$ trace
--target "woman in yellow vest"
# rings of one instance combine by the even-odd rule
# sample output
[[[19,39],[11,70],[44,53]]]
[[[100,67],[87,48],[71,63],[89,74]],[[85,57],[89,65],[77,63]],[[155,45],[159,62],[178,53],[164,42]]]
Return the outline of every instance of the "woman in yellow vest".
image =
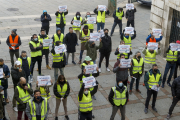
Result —
[[[54,94],[56,97],[56,101],[55,116],[55,120],[58,120],[58,113],[59,107],[61,102],[63,102],[64,109],[65,113],[65,116],[66,120],[69,120],[69,118],[67,114],[67,98],[70,92],[70,86],[68,82],[64,76],[62,75],[61,74],[58,78],[57,82],[55,83],[53,88]]]
[[[136,91],[140,93],[142,92],[139,90],[139,85],[140,77],[142,76],[144,69],[144,61],[142,57],[141,58],[141,54],[138,50],[132,59],[131,64],[132,62],[132,65],[130,69],[130,75],[132,79],[131,80],[129,94],[132,94],[132,89],[134,81],[136,80]]]
[[[87,12],[85,18],[84,17],[83,22],[84,26],[87,25],[89,30],[90,30],[90,33],[93,33],[94,28],[94,24],[88,24],[87,21],[88,17],[92,17],[91,16],[90,12]]]

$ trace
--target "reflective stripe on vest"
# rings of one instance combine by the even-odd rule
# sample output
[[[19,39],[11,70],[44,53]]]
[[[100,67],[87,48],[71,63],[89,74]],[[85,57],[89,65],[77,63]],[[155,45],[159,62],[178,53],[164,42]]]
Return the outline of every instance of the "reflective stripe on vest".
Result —
[[[43,38],[39,38],[41,37],[39,36],[38,36],[38,39],[42,44],[43,42]],[[43,49],[49,49],[49,46],[45,46],[47,47],[43,47]],[[46,38],[44,38],[44,39],[49,39],[48,34]]]
[[[58,14],[58,16],[56,16],[56,24],[58,24],[56,25],[61,24],[61,14]],[[62,16],[64,24],[66,24],[66,19],[64,13],[62,13]]]
[[[98,23],[102,23],[100,22],[105,23],[105,11],[102,12],[102,15],[100,11],[98,11],[97,20]]]
[[[57,54],[52,54],[53,58],[53,62],[60,62],[64,60],[64,52],[63,55]]]
[[[28,65],[29,65],[29,69],[30,69],[31,63],[31,58],[29,57],[27,57]],[[19,59],[17,60],[21,62],[21,67],[22,65],[22,59],[21,58],[17,58]]]
[[[142,72],[143,58],[140,58],[140,60],[139,64],[137,60],[133,58],[133,64],[134,62],[133,70],[133,74],[140,72],[138,73],[141,74]]]
[[[86,24],[88,23],[84,24],[84,26],[87,25],[88,27],[88,29],[94,29],[94,24]],[[87,20],[85,17],[85,22]]]
[[[169,61],[177,61],[177,60],[178,56],[177,58],[178,52],[179,51],[174,51],[174,54],[172,50],[168,50],[170,51],[167,53],[166,60]]]
[[[120,54],[124,54],[125,55],[125,59],[129,58],[128,57],[128,53],[120,53],[117,55],[117,59],[118,59],[120,58]]]
[[[125,36],[123,39],[125,43],[125,45],[130,45],[131,49],[132,48],[131,43],[131,36],[129,36],[128,40]]]
[[[118,9],[116,9],[116,17],[117,17],[121,20],[122,20],[123,12],[122,10],[122,12],[118,12]]]
[[[47,98],[44,98],[43,102],[42,100],[41,109],[41,120],[44,120],[45,118],[45,116],[47,112]],[[30,100],[29,101],[30,113],[32,117],[32,120],[36,120],[36,107],[34,101]]]
[[[33,57],[42,56],[42,51],[40,49],[39,51],[34,51],[36,52],[31,51],[30,53],[32,58]],[[36,48],[40,46],[40,40],[36,45],[36,43],[32,41],[31,40],[29,44],[32,44],[34,48]]]
[[[30,99],[30,95],[26,89],[26,92],[23,91],[25,90],[18,86],[15,87],[17,88],[19,93],[19,98],[24,102],[22,103],[27,103],[31,98]],[[30,85],[28,83],[28,88],[30,88]],[[17,103],[19,104],[18,100]]]
[[[160,81],[161,73],[157,73],[156,76],[156,80],[153,73],[151,76],[149,72],[149,77],[148,84],[150,89],[153,85],[158,85],[159,79]]]
[[[86,38],[85,39],[90,37],[90,30],[88,28],[88,34],[86,36],[83,31],[84,30],[81,31],[80,29],[81,36],[82,38]],[[81,40],[81,43],[87,42],[87,40]]]
[[[44,87],[40,87],[39,89],[41,93],[41,96],[48,99],[51,97],[50,93],[50,91],[47,95],[46,90]]]
[[[61,41],[59,42],[63,43],[64,35],[65,34],[61,33],[60,38],[60,40],[57,34],[55,32],[54,37],[54,45],[56,45],[56,41]]]
[[[18,40],[19,36],[17,34],[15,37],[13,42],[13,40],[11,35],[9,35],[9,43],[10,43],[12,47],[14,47],[18,44]],[[10,47],[8,48],[12,50],[12,48]],[[19,49],[19,47],[18,47],[14,49]]]
[[[57,86],[57,91],[63,98],[67,90],[68,85],[67,87],[67,83],[65,83],[62,88],[61,90],[61,87],[58,83]],[[55,97],[59,99],[61,98]],[[67,81],[67,80],[66,79],[66,81]]]
[[[72,25],[73,30],[81,30],[81,25],[80,27]],[[80,20],[82,24],[82,20],[83,20],[81,16],[80,19]],[[76,16],[75,15],[74,20],[77,20]]]
[[[144,62],[150,64],[156,64],[156,51],[154,49],[154,53],[150,53],[149,50],[146,50],[146,53]]]

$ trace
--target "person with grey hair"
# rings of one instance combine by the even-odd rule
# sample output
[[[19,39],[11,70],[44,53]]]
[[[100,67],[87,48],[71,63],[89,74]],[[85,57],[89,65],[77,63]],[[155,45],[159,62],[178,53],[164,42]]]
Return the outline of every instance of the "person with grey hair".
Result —
[[[132,94],[132,89],[134,81],[136,80],[136,91],[140,93],[142,92],[139,90],[139,85],[140,77],[142,76],[144,69],[144,61],[142,57],[141,58],[141,54],[138,50],[132,59],[131,63],[132,63],[130,70],[130,75],[132,79],[131,80],[129,94]]]

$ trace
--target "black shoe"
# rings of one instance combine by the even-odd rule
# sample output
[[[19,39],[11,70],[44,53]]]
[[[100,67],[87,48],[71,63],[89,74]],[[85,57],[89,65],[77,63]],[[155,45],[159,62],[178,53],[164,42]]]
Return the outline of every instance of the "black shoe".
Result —
[[[95,95],[94,94],[92,97],[95,101],[96,99]]]
[[[68,65],[67,61],[66,64],[67,65]]]
[[[161,87],[164,88],[164,84],[163,83]]]
[[[3,119],[4,120],[8,120],[5,116]]]
[[[157,112],[157,110],[154,106],[153,109],[152,107],[153,111]]]
[[[148,109],[146,107],[144,110],[145,114],[149,113],[148,112]]]
[[[167,83],[170,88],[171,86],[171,84],[169,83]]]
[[[71,62],[75,65],[76,65],[76,62],[74,61]]]
[[[171,116],[169,113],[166,118],[168,119],[166,120],[168,120],[172,117]]]
[[[65,116],[66,120],[69,120],[69,117],[67,116]]]
[[[58,117],[55,117],[55,120],[58,120]]]
[[[96,116],[92,115],[92,118],[95,119],[95,117]]]

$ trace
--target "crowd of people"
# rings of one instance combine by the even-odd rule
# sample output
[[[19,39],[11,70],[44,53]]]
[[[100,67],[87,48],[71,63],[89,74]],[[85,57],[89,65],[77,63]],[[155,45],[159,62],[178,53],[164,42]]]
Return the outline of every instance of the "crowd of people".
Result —
[[[81,46],[79,60],[78,64],[80,64],[81,70],[78,78],[81,86],[75,86],[80,88],[78,96],[79,105],[78,110],[78,114],[79,120],[91,120],[96,117],[92,113],[93,107],[93,103],[92,99],[96,100],[95,95],[98,89],[98,81],[96,81],[96,86],[89,88],[85,88],[85,84],[83,83],[83,79],[91,76],[98,77],[101,72],[101,64],[104,58],[106,59],[106,70],[110,73],[109,64],[109,60],[112,49],[112,44],[111,37],[117,24],[119,25],[120,43],[119,45],[130,45],[130,53],[119,53],[119,47],[114,51],[117,56],[117,62],[114,64],[113,71],[116,75],[116,84],[111,88],[108,99],[112,106],[112,114],[109,120],[113,120],[119,108],[120,109],[121,115],[121,120],[125,120],[125,107],[129,100],[129,93],[131,96],[132,93],[134,81],[137,81],[135,86],[136,92],[141,93],[139,86],[140,78],[144,75],[144,85],[147,89],[147,95],[144,112],[148,114],[148,108],[151,95],[153,95],[152,108],[156,113],[157,111],[155,105],[158,92],[152,89],[150,89],[154,86],[165,88],[166,77],[170,68],[170,74],[167,81],[167,84],[172,90],[173,101],[168,113],[167,118],[170,118],[173,110],[175,106],[180,99],[180,86],[179,77],[177,77],[177,69],[180,64],[180,53],[177,51],[172,51],[169,46],[166,52],[167,54],[166,59],[167,63],[165,69],[163,79],[161,77],[161,73],[156,63],[156,55],[160,54],[161,50],[160,46],[157,50],[146,49],[149,42],[158,42],[162,40],[162,36],[156,39],[152,32],[146,39],[146,46],[142,52],[138,51],[134,55],[131,60],[131,67],[127,68],[121,68],[121,59],[129,59],[133,52],[131,41],[136,39],[136,30],[133,35],[125,33],[122,29],[122,18],[125,16],[127,20],[127,26],[135,27],[135,23],[134,19],[136,8],[132,10],[127,10],[125,15],[122,8],[118,8],[113,12],[114,22],[110,35],[108,35],[109,31],[108,29],[104,28],[105,24],[105,16],[109,14],[109,10],[101,11],[97,8],[94,9],[94,13],[97,14],[97,32],[103,29],[105,35],[99,39],[99,45],[96,45],[95,42],[90,40],[90,33],[93,33],[94,29],[94,24],[87,24],[87,18],[91,17],[91,13],[87,11],[85,18],[82,18],[80,12],[77,12],[71,21],[72,27],[69,27],[69,33],[64,34],[66,23],[66,15],[68,15],[68,10],[65,12],[56,11],[56,33],[51,37],[48,36],[49,28],[49,23],[52,19],[45,9],[41,17],[42,26],[39,34],[33,34],[29,43],[30,52],[30,56],[27,56],[27,52],[23,50],[19,56],[19,49],[21,46],[21,40],[16,29],[13,29],[8,37],[6,42],[9,47],[9,52],[12,66],[10,71],[7,65],[6,66],[2,57],[0,60],[0,69],[3,69],[3,78],[0,78],[0,120],[7,120],[5,113],[5,105],[9,103],[7,95],[8,83],[8,79],[11,75],[14,87],[13,106],[14,111],[18,112],[17,120],[21,120],[24,111],[24,120],[47,120],[49,109],[49,99],[51,96],[49,87],[53,86],[53,92],[56,97],[55,120],[58,120],[58,112],[61,101],[63,103],[66,120],[69,120],[67,106],[67,98],[70,93],[70,86],[67,79],[65,78],[64,69],[66,65],[68,65],[69,54],[72,53],[72,64],[76,65],[74,58],[75,56],[76,48],[79,44],[78,41],[81,40]],[[51,70],[49,63],[49,53],[51,53],[53,58],[52,68],[54,69],[54,83],[51,79],[51,85],[47,86],[38,86],[38,81],[36,81],[36,89],[33,91],[30,80],[33,76],[34,67],[36,62],[38,63],[38,75],[41,76],[43,75],[41,71],[42,63],[42,56],[45,55],[46,67],[47,69]],[[98,51],[99,48],[99,62],[96,69],[96,73],[87,74],[84,66],[96,64],[96,62]],[[66,45],[67,52],[56,54],[54,48],[62,44]],[[48,46],[43,46],[43,39],[53,39],[52,46],[52,50],[50,50]],[[81,20],[81,26],[74,26],[73,24],[74,20]],[[86,56],[82,62],[83,53],[86,49]],[[174,74],[174,80],[171,86],[171,80],[173,73]],[[145,59],[141,56],[141,52],[145,55]],[[129,74],[131,78],[130,83],[128,80]],[[17,61],[14,61],[14,54],[15,56]],[[58,73],[58,68],[60,71],[60,76]],[[128,89],[128,82],[130,86]]]

